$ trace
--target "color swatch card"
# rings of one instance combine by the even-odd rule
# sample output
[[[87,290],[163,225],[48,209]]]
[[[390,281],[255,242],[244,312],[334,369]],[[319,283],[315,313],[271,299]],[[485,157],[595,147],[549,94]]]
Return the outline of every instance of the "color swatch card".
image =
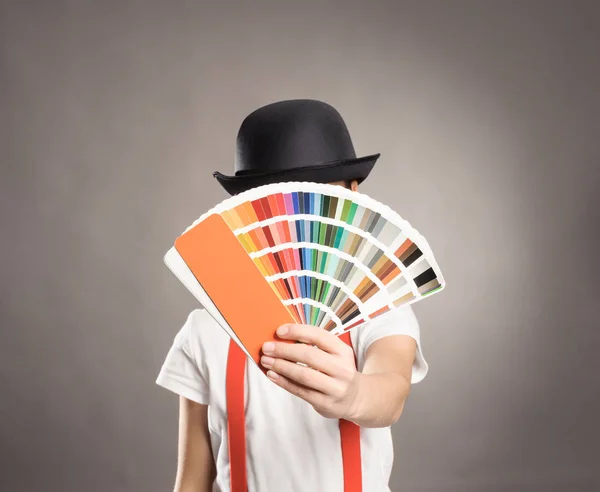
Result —
[[[443,289],[445,282],[428,243],[409,223],[388,207],[363,194],[335,185],[291,182],[261,186],[227,199],[200,217],[177,240],[165,257],[166,264],[254,362],[259,362],[261,344],[273,338],[278,325],[291,322],[314,325],[339,335],[399,306],[415,302]]]

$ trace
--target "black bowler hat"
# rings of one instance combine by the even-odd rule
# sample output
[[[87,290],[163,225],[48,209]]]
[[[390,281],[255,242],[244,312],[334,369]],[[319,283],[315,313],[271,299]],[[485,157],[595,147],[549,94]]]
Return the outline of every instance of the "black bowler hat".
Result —
[[[290,181],[304,181],[324,183],[347,180],[364,181],[372,169],[380,154],[376,154],[357,158],[349,132],[341,116],[335,108],[321,101],[304,99],[277,102],[261,107],[247,116],[242,123],[237,136],[235,172],[235,176],[227,176],[215,171],[214,176],[227,192],[234,195],[254,187],[271,183]]]

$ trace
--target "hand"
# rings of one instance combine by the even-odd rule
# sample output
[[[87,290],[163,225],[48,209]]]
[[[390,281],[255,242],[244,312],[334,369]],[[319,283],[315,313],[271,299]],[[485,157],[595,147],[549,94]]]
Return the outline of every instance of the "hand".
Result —
[[[267,376],[277,385],[310,403],[317,412],[325,417],[351,419],[356,411],[361,374],[356,369],[353,349],[336,336],[320,328],[307,325],[292,324],[281,326],[277,331],[277,335],[284,340],[298,341],[303,343],[275,342],[266,342],[263,346],[263,354],[260,364],[267,369]]]

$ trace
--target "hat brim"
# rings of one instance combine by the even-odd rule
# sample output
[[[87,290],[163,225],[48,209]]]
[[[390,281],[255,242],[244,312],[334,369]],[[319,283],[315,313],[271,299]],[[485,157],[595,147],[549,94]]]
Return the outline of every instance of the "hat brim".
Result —
[[[232,196],[258,186],[280,182],[307,182],[328,183],[346,180],[356,180],[360,183],[366,179],[381,154],[375,154],[354,159],[330,162],[314,166],[309,166],[267,173],[246,174],[234,176],[227,176],[215,171],[213,175],[225,190]]]

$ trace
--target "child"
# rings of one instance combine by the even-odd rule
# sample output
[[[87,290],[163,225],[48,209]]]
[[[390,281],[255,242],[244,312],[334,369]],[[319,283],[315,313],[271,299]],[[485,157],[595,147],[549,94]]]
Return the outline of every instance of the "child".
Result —
[[[206,492],[215,491],[286,492],[387,491],[393,460],[393,451],[390,426],[399,419],[412,384],[425,378],[428,367],[421,353],[419,327],[411,307],[405,306],[390,311],[352,330],[345,340],[312,326],[290,325],[279,327],[278,338],[305,342],[293,344],[277,342],[263,344],[261,363],[267,371],[267,379],[254,364],[247,364],[238,388],[245,397],[241,416],[242,430],[234,425],[229,399],[230,386],[236,384],[228,366],[234,350],[229,337],[206,311],[198,308],[192,312],[176,337],[157,379],[158,384],[180,395],[179,461],[174,492]],[[337,111],[327,103],[311,100],[292,100],[270,104],[251,113],[242,123],[237,138],[236,174],[232,176],[213,173],[221,185],[232,195],[268,183],[294,181],[311,181],[345,186],[355,191],[374,166],[379,154],[357,158],[346,125]]]

